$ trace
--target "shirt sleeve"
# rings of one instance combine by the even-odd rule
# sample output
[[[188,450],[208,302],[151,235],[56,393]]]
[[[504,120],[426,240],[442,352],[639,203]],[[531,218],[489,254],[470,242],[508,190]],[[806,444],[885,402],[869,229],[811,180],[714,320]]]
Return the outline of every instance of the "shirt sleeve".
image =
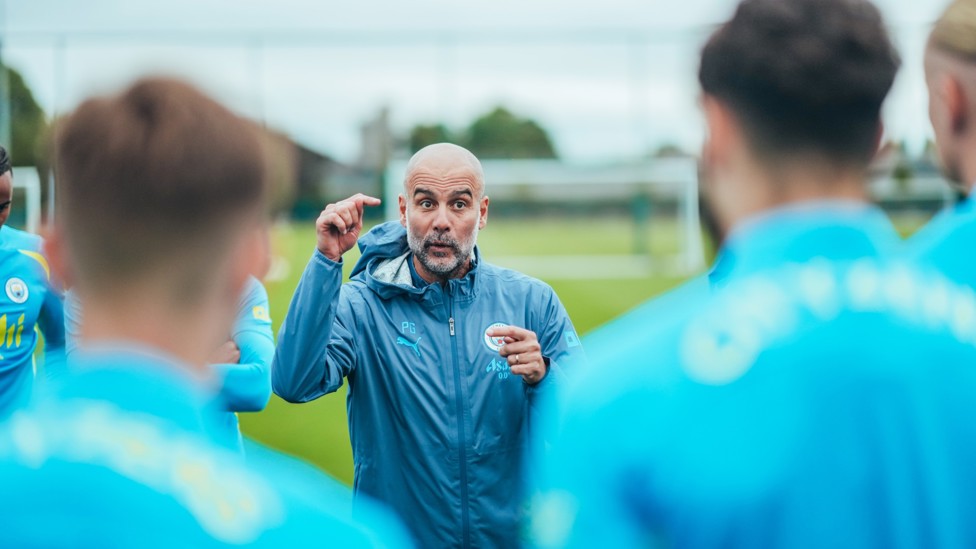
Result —
[[[335,391],[342,385],[343,379],[354,370],[356,357],[353,344],[353,335],[355,320],[348,297],[349,285],[342,285],[342,263],[332,261],[316,250],[304,271],[279,332],[272,368],[272,386],[275,394],[289,402],[306,402]]]
[[[65,291],[63,312],[64,316],[65,344],[65,350],[66,358],[70,360],[77,348],[80,335],[80,328],[82,312],[80,304],[73,290]]]
[[[37,323],[44,337],[45,342],[44,353],[44,368],[45,374],[48,378],[62,375],[65,367],[66,339],[65,310],[61,291],[48,283],[44,295],[44,299],[39,314]]]
[[[260,411],[266,406],[271,393],[271,364],[274,353],[274,344],[267,292],[260,282],[252,278],[246,288],[241,303],[232,338],[240,351],[239,364],[223,363],[210,365],[221,381],[221,394],[229,411],[244,412]]]

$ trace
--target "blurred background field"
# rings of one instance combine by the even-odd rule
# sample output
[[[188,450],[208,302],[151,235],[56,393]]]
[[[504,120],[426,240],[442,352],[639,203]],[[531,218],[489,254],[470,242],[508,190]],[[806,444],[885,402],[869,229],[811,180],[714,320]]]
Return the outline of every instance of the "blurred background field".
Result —
[[[580,334],[584,336],[594,328],[646,300],[680,284],[687,277],[660,272],[649,259],[645,275],[638,272],[619,273],[604,265],[606,260],[630,254],[641,239],[646,239],[651,255],[659,257],[673,252],[677,222],[666,218],[654,220],[643,228],[643,235],[631,219],[616,217],[531,218],[491,220],[479,237],[479,247],[486,261],[507,266],[524,263],[528,274],[539,276],[552,285],[563,302]],[[353,471],[351,451],[346,422],[345,393],[345,388],[307,404],[288,404],[274,395],[265,411],[258,413],[240,413],[241,425],[246,435],[258,441],[309,461],[347,484],[351,484]],[[266,281],[276,333],[304,267],[312,253],[315,241],[314,226],[310,223],[283,223],[275,227],[273,240],[277,257],[270,280]],[[896,225],[903,234],[910,234],[927,220],[928,214],[904,213],[896,215]],[[561,273],[547,266],[546,259],[562,258],[576,256],[575,270],[593,273],[584,277],[578,272]],[[344,258],[347,277],[359,254],[355,248]],[[533,272],[533,268],[548,271],[549,275]]]

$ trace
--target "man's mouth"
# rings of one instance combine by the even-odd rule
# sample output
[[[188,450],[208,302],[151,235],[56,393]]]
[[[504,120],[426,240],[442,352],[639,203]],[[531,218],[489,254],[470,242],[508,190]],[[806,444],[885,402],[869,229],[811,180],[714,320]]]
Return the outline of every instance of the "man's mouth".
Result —
[[[449,243],[445,243],[431,242],[427,244],[426,243],[426,247],[434,251],[444,251],[453,250],[454,246]]]

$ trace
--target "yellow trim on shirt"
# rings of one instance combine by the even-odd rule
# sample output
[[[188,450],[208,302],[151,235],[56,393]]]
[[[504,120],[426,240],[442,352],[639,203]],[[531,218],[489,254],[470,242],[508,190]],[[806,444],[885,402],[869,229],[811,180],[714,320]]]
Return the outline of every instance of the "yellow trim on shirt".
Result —
[[[34,259],[41,265],[45,272],[48,280],[50,280],[50,268],[48,263],[45,257],[41,254],[33,251],[25,250],[19,250],[20,253],[25,255]]]

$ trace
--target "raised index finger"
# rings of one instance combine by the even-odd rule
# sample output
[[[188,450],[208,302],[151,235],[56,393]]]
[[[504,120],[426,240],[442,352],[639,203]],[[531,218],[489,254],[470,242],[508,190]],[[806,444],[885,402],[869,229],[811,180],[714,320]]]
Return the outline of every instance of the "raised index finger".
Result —
[[[360,193],[358,193],[349,199],[355,203],[357,207],[361,208],[364,206],[377,206],[382,203],[381,199]]]
[[[529,330],[515,326],[508,325],[510,326],[500,326],[491,328],[486,334],[490,337],[510,337],[516,340],[524,340],[534,336],[534,333]]]

